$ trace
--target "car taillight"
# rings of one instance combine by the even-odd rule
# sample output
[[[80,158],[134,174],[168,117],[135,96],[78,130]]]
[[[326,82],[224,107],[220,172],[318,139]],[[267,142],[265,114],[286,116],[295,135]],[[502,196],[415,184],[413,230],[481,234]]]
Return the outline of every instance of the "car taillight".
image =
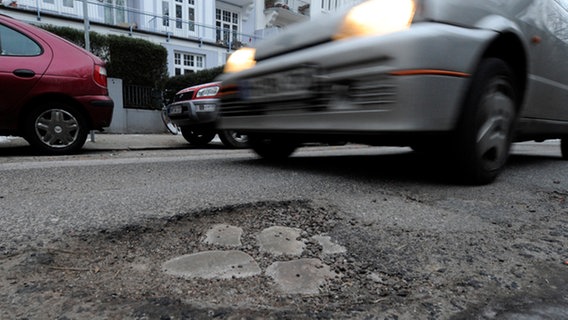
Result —
[[[95,65],[94,72],[94,79],[97,84],[101,86],[106,88],[107,86],[107,72],[105,67],[99,65]]]

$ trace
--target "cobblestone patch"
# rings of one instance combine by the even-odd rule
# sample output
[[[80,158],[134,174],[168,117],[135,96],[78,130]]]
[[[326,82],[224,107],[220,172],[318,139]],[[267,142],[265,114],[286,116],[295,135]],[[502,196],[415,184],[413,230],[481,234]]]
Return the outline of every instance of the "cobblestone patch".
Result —
[[[292,228],[280,226],[274,226],[269,228],[262,230],[258,236],[258,241],[260,246],[260,250],[275,255],[285,255],[300,256],[304,250],[305,244],[304,242],[298,240],[302,230],[297,228]]]
[[[163,266],[164,272],[171,275],[186,278],[217,279],[233,279],[257,276],[263,272],[253,258],[244,252],[236,250],[217,250],[215,251],[206,251],[180,256],[166,261]],[[286,294],[293,294],[314,295],[319,293],[319,288],[324,285],[326,280],[335,278],[340,275],[330,271],[330,267],[317,258],[308,259],[304,258],[287,261],[278,261],[273,263],[265,269],[265,274],[271,278],[279,290]],[[306,246],[305,242],[301,240],[301,234],[308,234],[303,229],[280,226],[274,226],[264,229],[252,237],[257,239],[259,251],[269,254],[275,257],[283,256],[296,257],[301,256]],[[203,243],[223,247],[233,247],[241,245],[242,228],[226,224],[216,224],[206,231]],[[316,235],[311,237],[322,246],[322,255],[331,255],[346,252],[345,248],[333,242],[330,236]]]
[[[181,256],[170,260],[164,263],[164,271],[169,274],[186,278],[221,279],[225,279],[249,277],[262,273],[259,267],[252,257],[243,252],[233,250],[231,251],[209,251]]]
[[[290,294],[295,294],[314,295],[320,293],[320,287],[325,284],[326,280],[340,276],[330,271],[330,267],[322,262],[320,259],[311,259],[303,259],[281,262],[276,262],[267,268],[266,274],[273,279],[281,291]]]
[[[217,224],[213,226],[207,231],[205,240],[204,241],[205,243],[217,245],[222,246],[226,246],[237,247],[241,245],[241,238],[243,231],[241,228],[233,226],[226,224]]]

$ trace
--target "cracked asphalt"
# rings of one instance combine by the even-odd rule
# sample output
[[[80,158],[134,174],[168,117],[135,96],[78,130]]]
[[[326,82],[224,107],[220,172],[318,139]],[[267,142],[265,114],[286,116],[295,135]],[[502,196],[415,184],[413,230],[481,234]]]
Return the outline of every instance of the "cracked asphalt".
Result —
[[[66,157],[37,157],[20,141],[0,141],[0,223],[3,227],[0,236],[0,318],[20,319],[200,319],[205,318],[242,319],[568,319],[568,250],[568,198],[567,164],[560,159],[556,142],[517,144],[504,174],[493,184],[477,188],[450,184],[444,168],[403,148],[371,148],[357,145],[303,148],[286,163],[275,165],[259,161],[248,150],[228,150],[215,143],[204,149],[191,148],[174,136],[136,136],[118,137],[97,135],[97,148],[87,145],[85,153]],[[243,277],[195,276],[196,267],[179,269],[180,274],[172,274],[168,262],[179,258],[214,252],[245,257],[224,270],[244,268],[243,260],[259,267]],[[283,249],[270,243],[275,237],[293,246]]]

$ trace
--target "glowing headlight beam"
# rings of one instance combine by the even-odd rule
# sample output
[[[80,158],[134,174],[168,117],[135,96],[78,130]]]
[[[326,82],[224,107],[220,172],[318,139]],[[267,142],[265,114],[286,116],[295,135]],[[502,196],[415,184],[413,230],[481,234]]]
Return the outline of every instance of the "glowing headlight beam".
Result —
[[[414,0],[368,0],[352,8],[347,14],[339,30],[333,38],[337,40],[354,37],[360,37],[386,34],[403,30],[408,28],[412,22],[416,10],[416,6]]]
[[[252,68],[256,63],[255,58],[255,49],[251,48],[241,48],[230,55],[224,68],[224,73],[232,73],[241,71]]]

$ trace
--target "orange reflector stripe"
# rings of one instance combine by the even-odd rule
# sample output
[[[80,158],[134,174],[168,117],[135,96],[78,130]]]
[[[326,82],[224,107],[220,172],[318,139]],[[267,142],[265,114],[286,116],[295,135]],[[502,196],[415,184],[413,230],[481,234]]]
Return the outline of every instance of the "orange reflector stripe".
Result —
[[[458,77],[469,77],[470,75],[471,74],[461,72],[451,71],[446,70],[428,69],[417,69],[413,70],[406,70],[396,71],[390,72],[391,75],[398,76],[424,75],[438,75]]]

